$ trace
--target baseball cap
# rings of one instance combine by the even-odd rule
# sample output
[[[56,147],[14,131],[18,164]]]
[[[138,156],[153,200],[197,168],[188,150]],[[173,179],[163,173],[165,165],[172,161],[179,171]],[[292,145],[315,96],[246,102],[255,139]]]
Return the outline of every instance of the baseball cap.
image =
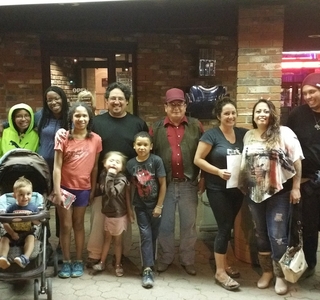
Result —
[[[169,89],[166,93],[166,97],[165,102],[168,103],[174,101],[186,101],[184,93],[181,89],[175,88],[171,88],[173,89]]]

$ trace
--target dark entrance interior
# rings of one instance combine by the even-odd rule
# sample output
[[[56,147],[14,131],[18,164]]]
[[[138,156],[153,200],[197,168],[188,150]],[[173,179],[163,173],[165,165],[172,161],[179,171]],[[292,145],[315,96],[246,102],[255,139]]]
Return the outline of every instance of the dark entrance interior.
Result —
[[[135,85],[136,55],[136,44],[128,43],[123,44],[119,43],[104,43],[100,44],[86,43],[80,43],[61,41],[51,41],[42,41],[41,47],[42,51],[42,66],[43,90],[45,90],[51,85],[57,85],[64,89],[71,103],[76,101],[78,93],[83,90],[88,90],[93,94],[96,101],[96,113],[102,113],[106,110],[104,98],[105,89],[109,83],[117,81],[128,85],[131,89],[133,97],[128,109],[132,113],[136,112]]]

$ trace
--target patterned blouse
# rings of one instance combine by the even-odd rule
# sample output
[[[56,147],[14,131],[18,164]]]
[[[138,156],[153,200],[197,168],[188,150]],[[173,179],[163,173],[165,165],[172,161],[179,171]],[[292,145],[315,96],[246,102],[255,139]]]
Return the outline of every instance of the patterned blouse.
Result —
[[[265,141],[256,140],[254,136],[254,130],[248,131],[244,137],[244,146],[242,154],[242,158],[239,179],[239,188],[249,196],[252,201],[259,203],[265,200],[283,189],[283,185],[287,180],[291,178],[296,174],[294,166],[294,162],[300,159],[304,159],[303,153],[299,142],[295,134],[290,128],[281,125],[280,130],[280,145],[271,149],[267,149]]]

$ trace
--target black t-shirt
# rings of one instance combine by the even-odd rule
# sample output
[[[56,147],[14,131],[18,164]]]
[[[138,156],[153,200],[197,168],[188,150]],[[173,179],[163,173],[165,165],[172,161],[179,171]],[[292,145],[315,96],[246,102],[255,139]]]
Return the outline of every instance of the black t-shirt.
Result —
[[[103,148],[100,154],[99,163],[99,174],[103,167],[102,161],[106,153],[110,151],[118,151],[122,153],[130,159],[136,156],[135,150],[133,148],[134,137],[138,132],[143,131],[148,131],[148,126],[143,120],[138,117],[128,113],[122,118],[115,118],[111,116],[108,112],[104,113],[104,114],[96,116],[93,120],[93,126],[92,130],[100,136],[102,140],[102,146]]]
[[[312,178],[316,170],[320,170],[320,130],[315,129],[316,121],[320,120],[320,113],[313,112],[307,104],[305,104],[295,108],[290,114],[286,125],[292,129],[297,136],[302,148],[305,159],[302,160],[302,178]]]
[[[206,158],[208,162],[218,168],[223,169],[227,169],[227,162],[226,155],[241,154],[243,149],[243,138],[247,130],[248,129],[242,128],[234,128],[236,140],[234,144],[230,143],[225,137],[219,127],[215,127],[208,130],[204,133],[200,139],[200,141],[210,144],[212,148]],[[226,187],[226,181],[216,175],[210,174],[205,172],[204,175],[206,184],[206,188],[214,190],[224,190]]]

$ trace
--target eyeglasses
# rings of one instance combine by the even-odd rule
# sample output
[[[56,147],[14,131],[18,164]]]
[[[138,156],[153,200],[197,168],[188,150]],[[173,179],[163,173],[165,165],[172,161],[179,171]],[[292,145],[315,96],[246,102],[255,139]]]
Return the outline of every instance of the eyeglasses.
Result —
[[[127,100],[126,99],[122,97],[110,97],[112,98],[108,98],[108,100],[114,102],[118,100],[119,102],[123,102]]]
[[[32,117],[28,114],[20,115],[19,114],[15,116],[15,119],[24,119],[22,118],[26,119],[30,119]]]
[[[58,97],[56,98],[51,98],[46,100],[47,104],[51,104],[55,101],[56,102],[60,100],[62,98]]]
[[[180,108],[186,105],[185,104],[184,102],[172,102],[174,103],[171,102],[166,104],[168,105],[168,106],[173,108],[177,107]]]

